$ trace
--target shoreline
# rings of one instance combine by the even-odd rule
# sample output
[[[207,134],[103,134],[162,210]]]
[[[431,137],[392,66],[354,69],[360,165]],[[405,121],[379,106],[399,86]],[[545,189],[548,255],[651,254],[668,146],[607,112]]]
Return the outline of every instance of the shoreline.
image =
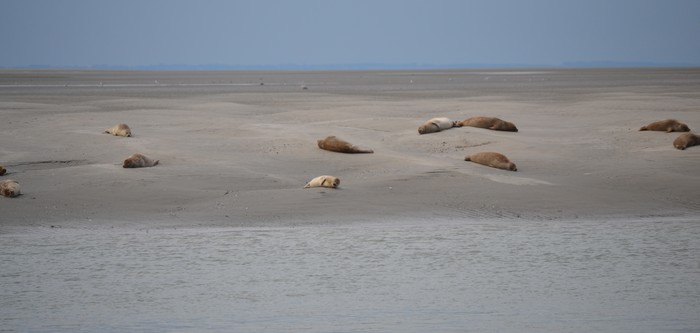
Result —
[[[379,219],[373,218],[350,220],[337,223],[330,223],[326,221],[316,223],[305,220],[241,225],[203,224],[191,223],[179,225],[163,221],[142,221],[147,224],[126,223],[112,220],[93,220],[84,224],[78,223],[35,225],[26,225],[0,226],[0,235],[15,236],[30,234],[65,235],[69,236],[79,234],[90,235],[106,232],[124,234],[194,234],[224,232],[247,232],[284,230],[327,229],[379,229],[410,228],[414,229],[471,226],[488,226],[499,227],[533,225],[541,227],[563,226],[572,225],[593,227],[604,223],[614,226],[619,226],[639,224],[644,225],[660,223],[693,224],[698,221],[696,216],[661,216],[639,217],[623,217],[598,217],[567,219],[552,219],[534,220],[502,218],[473,219],[465,218],[458,219],[441,217],[427,219],[419,217]]]

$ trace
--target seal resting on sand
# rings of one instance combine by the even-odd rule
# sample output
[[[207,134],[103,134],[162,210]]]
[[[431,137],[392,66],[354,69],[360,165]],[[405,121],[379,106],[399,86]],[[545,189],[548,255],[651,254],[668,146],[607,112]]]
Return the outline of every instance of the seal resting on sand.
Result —
[[[332,176],[327,175],[323,175],[315,178],[308,182],[303,188],[320,187],[337,188],[340,182],[339,178]]]
[[[459,126],[467,126],[502,131],[518,132],[517,127],[513,123],[502,120],[498,118],[492,117],[486,117],[480,116],[478,117],[474,117],[468,118],[462,121],[458,122]]]
[[[429,120],[420,126],[419,126],[418,130],[419,134],[425,134],[438,132],[454,127],[460,127],[459,122],[450,120],[449,118],[443,117],[437,117]]]
[[[517,171],[516,165],[510,161],[507,157],[499,153],[493,152],[480,152],[465,157],[465,161],[470,161],[487,166],[502,169],[504,170]]]
[[[692,133],[685,133],[680,135],[674,140],[673,145],[676,148],[680,150],[684,150],[689,147],[700,145],[700,136]]]
[[[113,127],[105,129],[104,133],[112,134],[113,135],[118,136],[131,137],[131,131],[128,125],[121,123],[119,124],[113,126]]]
[[[688,132],[690,131],[689,127],[685,124],[681,123],[674,119],[666,119],[664,120],[660,120],[649,124],[640,128],[640,131],[655,131],[676,132]]]
[[[158,164],[160,160],[154,160],[143,155],[138,153],[132,155],[125,159],[123,164],[123,168],[133,168],[148,167],[152,167]]]
[[[321,149],[335,152],[356,154],[357,153],[373,153],[373,150],[369,149],[362,149],[355,146],[348,142],[334,136],[329,136],[321,140],[317,140],[318,146]]]
[[[0,195],[2,195],[6,197],[15,197],[19,195],[20,193],[20,187],[18,182],[14,180],[2,180],[4,181],[0,181]]]
[[[6,169],[1,165],[0,166],[0,176],[4,175],[6,173]]]

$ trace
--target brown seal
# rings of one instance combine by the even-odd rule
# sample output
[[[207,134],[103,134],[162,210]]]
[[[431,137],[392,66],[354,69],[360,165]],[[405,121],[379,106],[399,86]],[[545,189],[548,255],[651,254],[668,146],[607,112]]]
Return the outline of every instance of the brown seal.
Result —
[[[474,117],[468,118],[462,121],[458,122],[460,126],[467,126],[502,131],[518,132],[517,127],[513,123],[502,120],[498,118],[492,117],[486,117],[480,116],[478,117]]]
[[[145,156],[141,154],[137,153],[130,156],[125,160],[124,159],[123,168],[135,168],[148,167],[152,167],[158,164],[160,160],[154,160]]]
[[[315,178],[308,182],[303,188],[320,187],[337,188],[340,182],[339,178],[332,176],[327,175],[323,175]]]
[[[666,119],[664,120],[660,120],[649,124],[640,128],[640,131],[655,131],[676,132],[688,132],[690,131],[689,127],[685,124],[681,123],[674,119]]]
[[[493,152],[479,152],[481,153],[476,153],[469,156],[465,157],[465,161],[470,161],[487,166],[502,169],[504,170],[517,171],[516,165],[510,161],[507,157],[499,153]]]
[[[121,123],[119,124],[113,126],[113,127],[105,129],[104,133],[112,134],[113,135],[118,136],[131,137],[131,131],[128,125]]]
[[[0,166],[0,176],[4,175],[6,173],[6,169],[1,165]]]
[[[369,149],[362,149],[355,146],[348,142],[334,136],[329,136],[321,140],[317,140],[318,147],[321,149],[335,152],[356,154],[357,153],[373,153],[373,150]]]
[[[20,187],[18,182],[14,180],[2,180],[4,181],[0,181],[0,195],[2,195],[6,197],[15,197],[19,195],[20,195]]]
[[[674,140],[673,145],[676,148],[680,150],[684,150],[689,147],[700,145],[700,135],[695,134],[691,133],[685,133],[680,135]]]
[[[429,120],[420,126],[419,126],[418,130],[419,134],[425,134],[438,132],[454,127],[458,127],[460,126],[457,121],[452,121],[451,119],[444,117],[437,117]]]

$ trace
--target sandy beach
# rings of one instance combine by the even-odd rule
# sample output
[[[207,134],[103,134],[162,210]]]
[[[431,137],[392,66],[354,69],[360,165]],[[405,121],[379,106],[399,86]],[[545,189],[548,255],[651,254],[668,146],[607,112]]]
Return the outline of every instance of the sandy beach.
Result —
[[[430,218],[527,220],[634,219],[661,217],[700,218],[700,146],[678,151],[671,144],[680,133],[641,132],[637,129],[655,120],[675,118],[700,132],[700,68],[677,68],[673,69],[589,69],[333,72],[154,72],[51,70],[0,70],[0,162],[9,172],[0,178],[19,180],[23,194],[16,198],[0,197],[0,231],[18,227],[104,228],[123,225],[142,227],[295,225],[313,223],[420,220],[430,223]],[[518,133],[463,127],[419,136],[417,127],[434,116],[460,120],[475,116],[494,116],[517,124]],[[499,151],[518,165],[517,173],[495,169],[463,161],[466,155],[482,151]],[[315,141],[333,134],[354,144],[375,150],[373,154],[339,154],[318,149]],[[122,169],[122,160],[137,151],[160,161],[156,168]],[[302,189],[308,180],[326,174],[341,178],[339,189]],[[129,139],[103,134],[104,129],[125,122],[134,132]]]

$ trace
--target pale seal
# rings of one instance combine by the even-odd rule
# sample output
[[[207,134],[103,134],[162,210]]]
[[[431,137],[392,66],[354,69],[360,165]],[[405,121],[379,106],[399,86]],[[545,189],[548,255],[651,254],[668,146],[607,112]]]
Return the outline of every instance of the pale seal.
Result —
[[[484,117],[480,116],[478,117],[473,117],[469,118],[457,123],[461,126],[468,126],[472,127],[483,128],[492,130],[505,131],[518,132],[517,127],[513,123],[502,120],[498,118],[492,117]]]
[[[113,135],[118,136],[131,137],[131,131],[128,125],[121,123],[119,124],[113,126],[113,127],[105,129],[104,133],[112,134]]]
[[[350,154],[359,153],[373,153],[373,150],[369,149],[361,149],[354,145],[335,136],[329,136],[321,140],[317,140],[318,148],[322,149],[335,152],[346,153],[352,153]]]
[[[678,121],[674,119],[666,119],[664,120],[660,120],[649,124],[645,126],[641,127],[639,131],[655,131],[676,132],[688,132],[690,131],[689,127],[685,124]]]
[[[676,148],[680,150],[684,150],[689,147],[700,145],[700,135],[695,134],[691,133],[685,133],[680,135],[674,140],[673,145]]]
[[[6,197],[15,197],[19,195],[20,195],[20,187],[19,182],[18,182],[14,180],[2,180],[4,181],[0,181],[0,195],[2,195]]]
[[[145,156],[145,155],[137,153],[130,156],[124,160],[123,164],[123,168],[131,168],[152,167],[159,164],[159,160],[154,160]]]
[[[499,153],[493,152],[479,152],[465,157],[465,161],[470,161],[487,166],[502,169],[504,170],[517,171],[516,165],[510,161],[507,157]]]
[[[458,122],[452,120],[446,117],[437,117],[429,120],[420,126],[419,126],[418,130],[419,134],[425,134],[438,132],[454,127],[458,127],[462,126],[458,124]]]
[[[320,187],[337,188],[340,182],[339,178],[332,176],[327,175],[323,175],[315,178],[308,182],[304,187],[305,188]]]

